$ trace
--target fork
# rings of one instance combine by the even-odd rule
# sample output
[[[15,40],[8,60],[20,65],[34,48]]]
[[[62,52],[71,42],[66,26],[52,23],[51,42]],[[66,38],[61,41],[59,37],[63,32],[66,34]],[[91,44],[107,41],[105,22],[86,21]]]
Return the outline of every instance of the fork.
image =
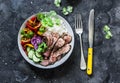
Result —
[[[86,63],[84,57],[82,43],[82,36],[83,30],[82,19],[81,14],[76,14],[75,17],[75,32],[79,35],[80,39],[81,52],[81,56],[80,67],[81,70],[85,70],[86,68]]]

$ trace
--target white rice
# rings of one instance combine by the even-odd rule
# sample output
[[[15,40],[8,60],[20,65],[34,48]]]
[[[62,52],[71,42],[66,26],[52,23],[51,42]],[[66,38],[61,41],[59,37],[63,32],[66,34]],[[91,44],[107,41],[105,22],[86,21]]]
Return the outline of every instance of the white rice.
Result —
[[[60,34],[61,36],[63,33],[67,33],[67,30],[65,26],[63,21],[61,19],[60,21],[60,25],[53,24],[55,25],[52,27],[47,27],[48,31],[51,32],[56,32]]]

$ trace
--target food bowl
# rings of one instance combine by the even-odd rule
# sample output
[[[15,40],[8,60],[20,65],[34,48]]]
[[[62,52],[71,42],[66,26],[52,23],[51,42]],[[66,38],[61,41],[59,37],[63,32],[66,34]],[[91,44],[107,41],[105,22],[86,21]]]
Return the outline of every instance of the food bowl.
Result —
[[[74,36],[73,31],[70,25],[64,18],[59,15],[56,16],[62,20],[64,25],[66,28],[68,32],[72,37],[72,39],[70,43],[71,47],[70,51],[66,54],[59,60],[57,61],[53,64],[47,66],[43,66],[39,64],[35,63],[31,60],[29,59],[22,47],[21,42],[21,37],[20,33],[23,28],[25,28],[26,24],[27,21],[33,17],[37,15],[35,14],[26,19],[20,28],[19,32],[18,33],[18,46],[21,54],[26,61],[30,64],[36,67],[44,69],[49,69],[57,67],[64,63],[70,56],[73,50],[74,44]],[[44,11],[43,13],[45,13]]]

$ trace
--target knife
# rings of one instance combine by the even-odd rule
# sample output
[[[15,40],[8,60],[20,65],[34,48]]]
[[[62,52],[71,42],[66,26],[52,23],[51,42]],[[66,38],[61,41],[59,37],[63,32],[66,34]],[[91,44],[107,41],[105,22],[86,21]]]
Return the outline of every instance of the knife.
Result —
[[[93,9],[90,11],[89,18],[88,26],[89,30],[89,40],[88,38],[89,42],[88,55],[87,69],[87,74],[90,75],[92,74],[92,69],[93,55],[93,42],[94,28],[94,9]]]

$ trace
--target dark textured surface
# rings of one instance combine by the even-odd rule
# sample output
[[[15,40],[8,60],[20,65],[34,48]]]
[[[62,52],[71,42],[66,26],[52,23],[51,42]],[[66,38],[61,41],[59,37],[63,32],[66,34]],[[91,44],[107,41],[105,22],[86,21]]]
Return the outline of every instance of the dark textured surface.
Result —
[[[74,6],[74,10],[72,14],[65,16],[61,13],[60,8],[56,8],[53,3],[53,0],[0,0],[0,83],[120,83],[120,0],[67,0],[63,0],[62,4],[65,6],[71,4]],[[94,50],[94,60],[93,75],[91,76],[87,76],[86,71],[81,71],[79,67],[80,58],[80,54],[79,39],[77,35],[75,35],[75,46],[72,54],[70,58],[62,65],[54,69],[48,70],[44,70],[36,68],[30,65],[24,60],[19,51],[17,44],[17,36],[19,29],[21,25],[27,17],[28,17],[34,13],[45,11],[56,10],[58,14],[62,15],[64,18],[69,22],[73,29],[74,31],[74,17],[73,17],[76,13],[81,12],[83,19],[84,30],[83,37],[83,42],[85,58],[87,59],[88,37],[88,18],[89,12],[93,7],[95,10],[95,29]],[[108,24],[111,28],[113,35],[112,39],[108,40],[105,39],[103,33],[102,28],[104,24]],[[73,3],[68,3],[68,2],[72,2]]]

